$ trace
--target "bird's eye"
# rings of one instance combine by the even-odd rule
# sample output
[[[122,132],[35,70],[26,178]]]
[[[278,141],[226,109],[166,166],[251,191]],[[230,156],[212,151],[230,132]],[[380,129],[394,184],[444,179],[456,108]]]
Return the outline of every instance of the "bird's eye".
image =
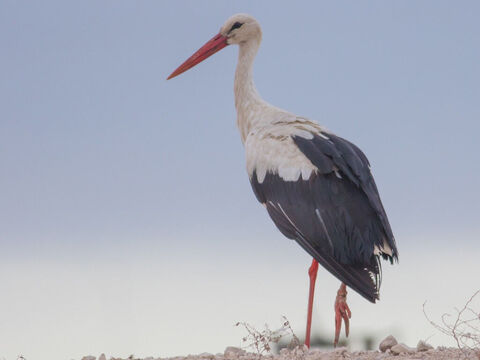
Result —
[[[232,25],[232,26],[229,32],[233,31],[235,29],[240,28],[243,24],[244,23],[236,22]]]

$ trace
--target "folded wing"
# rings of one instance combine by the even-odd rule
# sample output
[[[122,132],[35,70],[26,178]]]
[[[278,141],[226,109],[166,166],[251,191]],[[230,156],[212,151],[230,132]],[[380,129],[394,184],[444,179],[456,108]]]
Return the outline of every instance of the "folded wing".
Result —
[[[370,301],[376,302],[382,277],[379,255],[392,261],[398,257],[394,238],[372,176],[367,158],[356,146],[341,138],[329,133],[317,133],[311,138],[292,136],[294,144],[310,161],[317,169],[306,179],[301,176],[293,181],[283,179],[275,169],[269,169],[260,183],[254,171],[251,177],[252,187],[259,201],[265,205],[269,214],[281,232],[290,239],[294,239],[313,257],[336,277]]]

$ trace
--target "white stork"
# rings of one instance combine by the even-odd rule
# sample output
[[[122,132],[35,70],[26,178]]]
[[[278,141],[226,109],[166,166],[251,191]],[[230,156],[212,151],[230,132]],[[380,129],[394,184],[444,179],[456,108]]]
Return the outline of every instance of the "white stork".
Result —
[[[262,39],[262,32],[259,24],[251,15],[237,14],[228,19],[217,34],[171,74],[170,79],[184,72],[228,45],[239,44],[239,54],[234,83],[235,104],[237,112],[237,123],[246,152],[247,171],[254,192],[259,202],[263,204],[277,227],[286,237],[294,240],[314,258],[308,271],[310,279],[306,335],[305,344],[309,347],[314,288],[319,263],[342,282],[335,301],[335,333],[334,346],[337,345],[343,318],[347,337],[349,332],[349,320],[351,313],[346,301],[346,285],[373,303],[378,299],[381,280],[381,270],[380,257],[391,261],[399,259],[394,237],[370,170],[370,165],[366,157],[358,147],[314,122],[273,106],[262,99],[256,89],[253,80],[253,63]]]

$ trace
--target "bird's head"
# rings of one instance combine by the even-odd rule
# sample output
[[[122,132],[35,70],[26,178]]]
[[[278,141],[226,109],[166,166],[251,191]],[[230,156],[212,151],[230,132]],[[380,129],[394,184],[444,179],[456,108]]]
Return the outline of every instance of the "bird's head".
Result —
[[[167,80],[179,75],[196,65],[228,45],[237,44],[242,45],[252,41],[260,42],[262,37],[262,32],[259,23],[251,16],[247,14],[236,14],[229,18],[220,29],[220,32],[206,43],[172,73],[167,79]]]
[[[247,14],[236,14],[229,18],[220,29],[220,34],[225,37],[228,45],[235,44],[241,44],[252,40],[261,41],[262,34],[260,26],[256,19],[251,16]]]

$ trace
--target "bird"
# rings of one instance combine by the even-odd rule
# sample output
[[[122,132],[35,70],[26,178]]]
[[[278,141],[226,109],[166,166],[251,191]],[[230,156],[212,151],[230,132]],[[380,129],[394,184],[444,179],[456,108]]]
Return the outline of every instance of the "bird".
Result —
[[[342,323],[345,323],[345,335],[349,335],[351,312],[346,300],[348,286],[373,304],[379,299],[379,292],[382,279],[381,259],[398,263],[398,252],[395,239],[372,174],[369,161],[363,152],[355,145],[312,120],[276,107],[263,100],[256,88],[253,79],[253,64],[262,39],[262,32],[259,22],[252,16],[244,13],[231,16],[221,27],[219,32],[168,76],[167,80],[176,77],[229,45],[238,45],[239,49],[234,81],[234,93],[237,116],[237,124],[242,142],[245,148],[247,173],[256,198],[265,208],[276,226],[284,236],[297,242],[313,259],[308,269],[309,283],[305,345],[310,348],[312,315],[315,285],[319,264],[341,281],[334,303],[335,321],[334,348],[338,344]]]

